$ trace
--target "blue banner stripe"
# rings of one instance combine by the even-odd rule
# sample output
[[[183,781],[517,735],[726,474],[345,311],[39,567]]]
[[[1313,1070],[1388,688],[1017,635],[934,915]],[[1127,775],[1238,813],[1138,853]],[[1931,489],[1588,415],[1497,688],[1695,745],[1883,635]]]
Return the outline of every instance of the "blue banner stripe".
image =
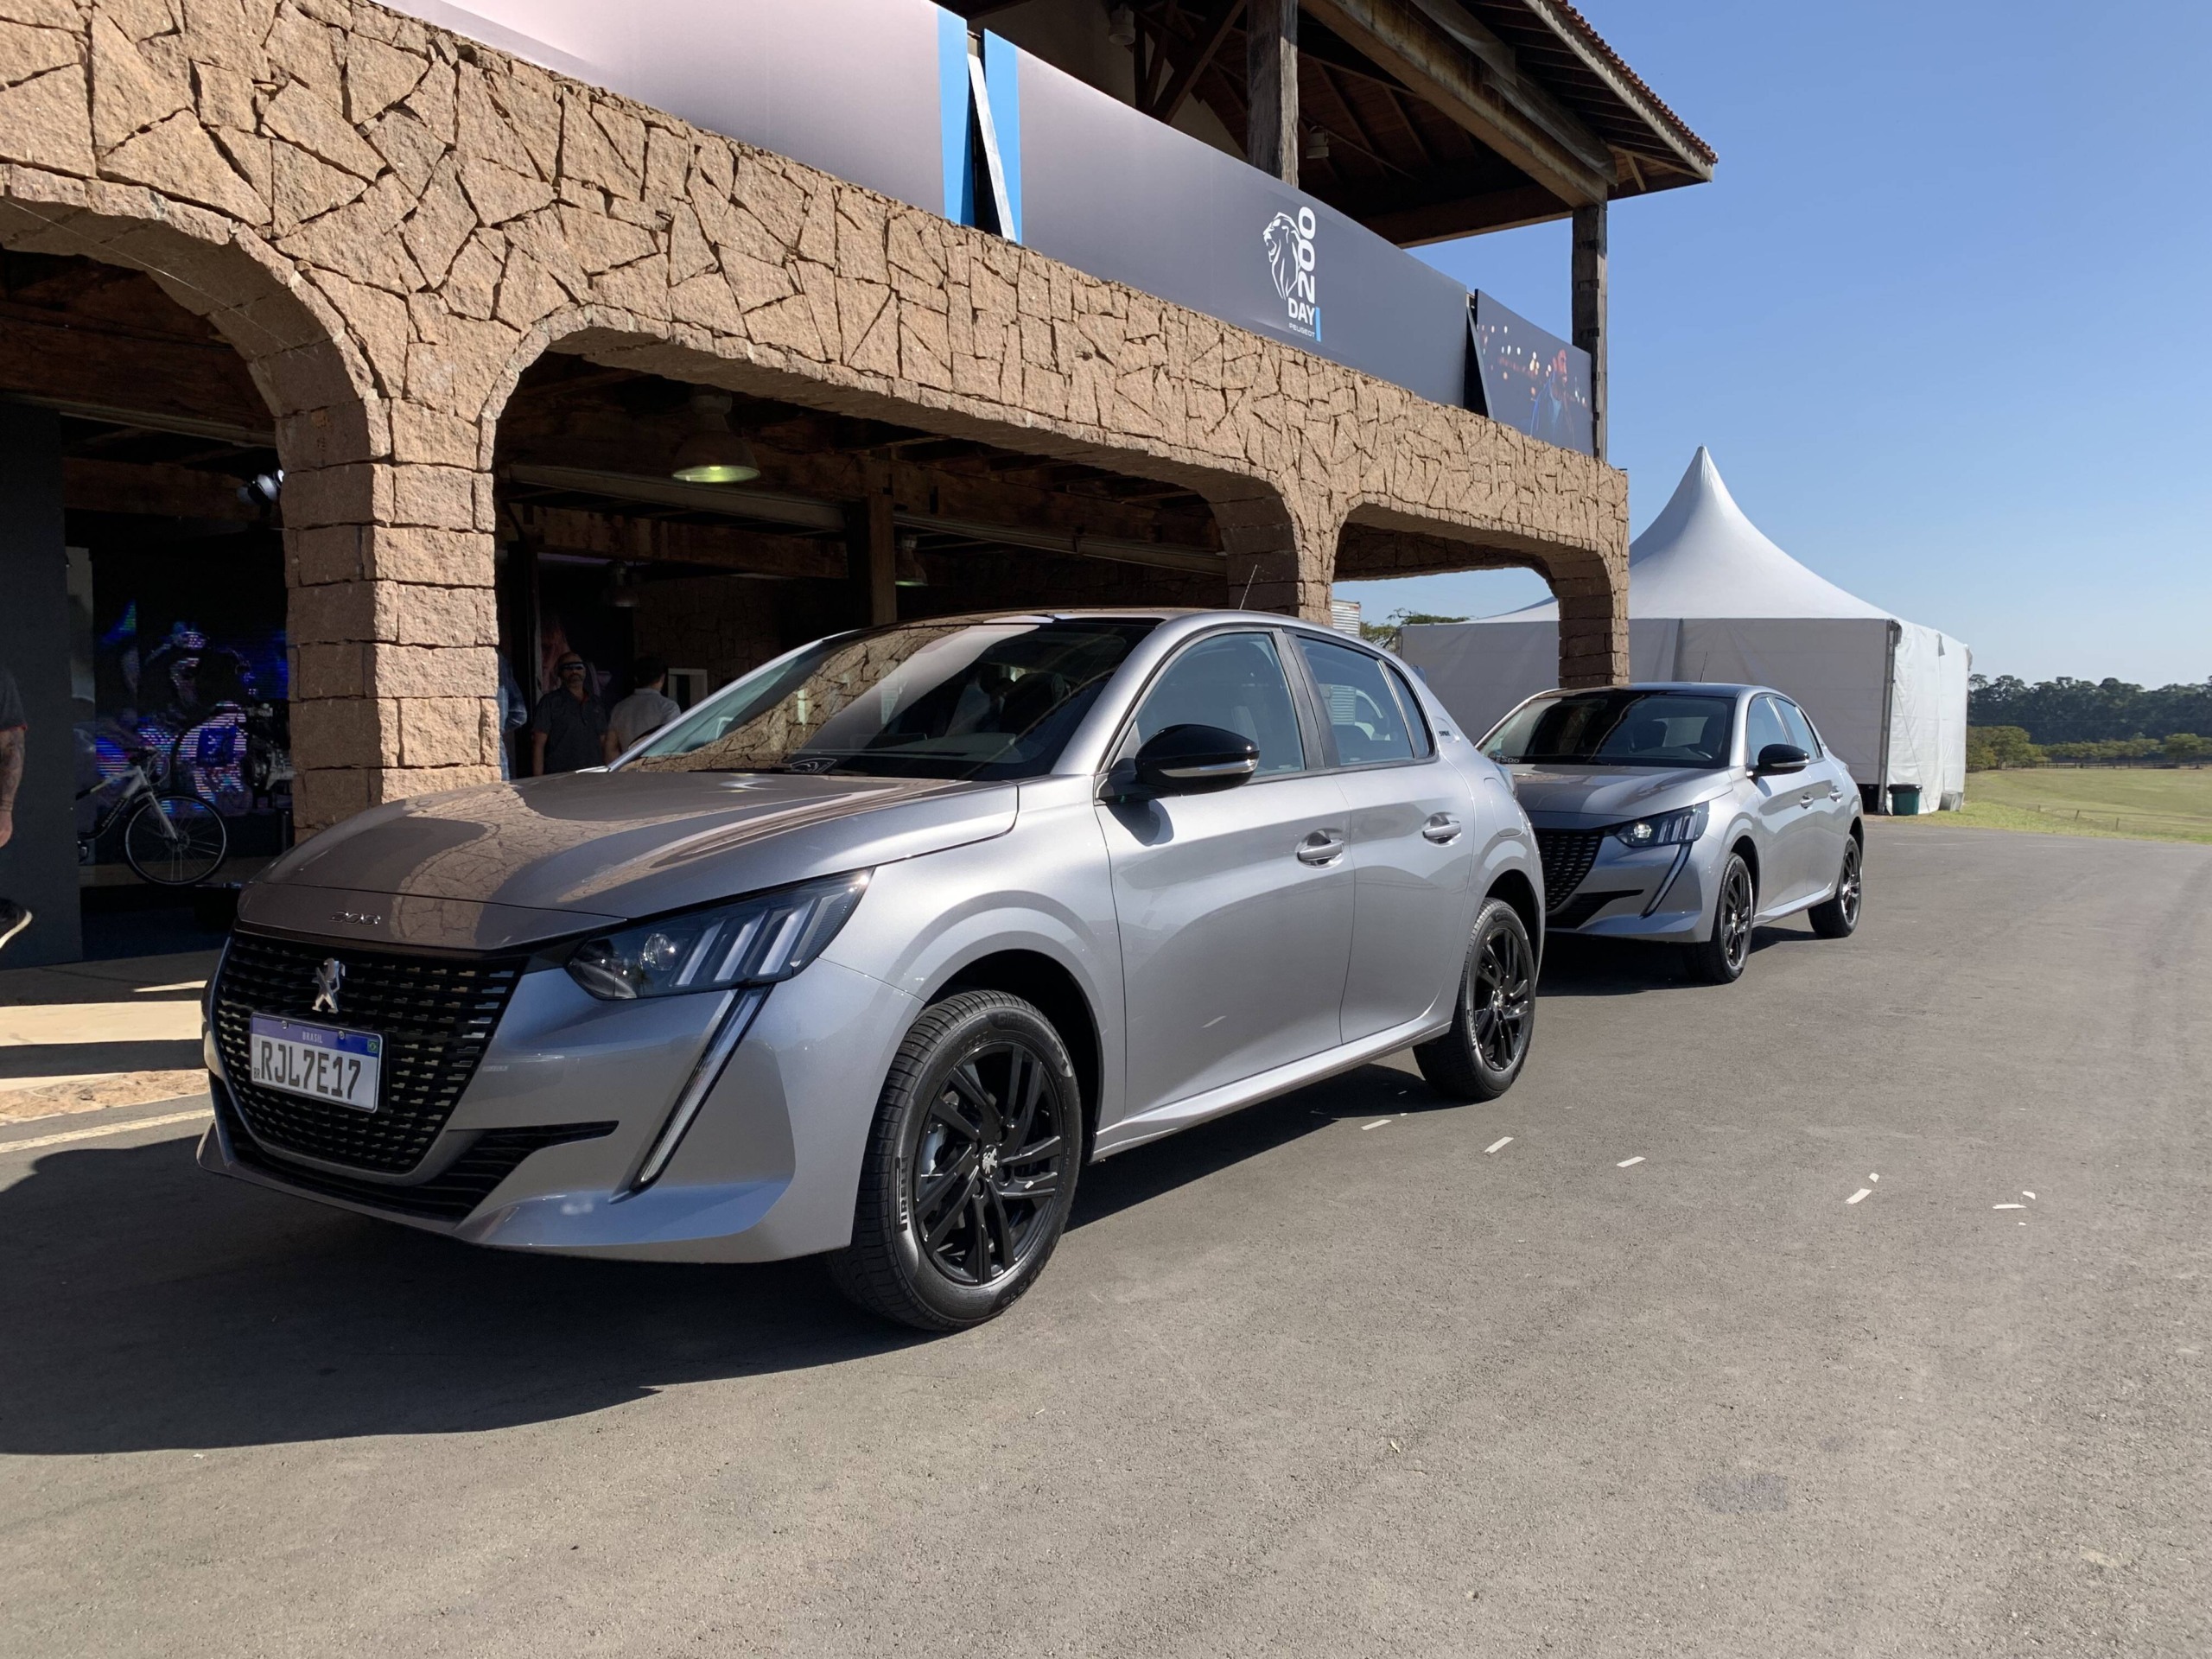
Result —
[[[965,20],[940,8],[938,14],[941,138],[945,217],[959,224],[973,224],[976,219],[969,144],[970,104],[968,33]]]

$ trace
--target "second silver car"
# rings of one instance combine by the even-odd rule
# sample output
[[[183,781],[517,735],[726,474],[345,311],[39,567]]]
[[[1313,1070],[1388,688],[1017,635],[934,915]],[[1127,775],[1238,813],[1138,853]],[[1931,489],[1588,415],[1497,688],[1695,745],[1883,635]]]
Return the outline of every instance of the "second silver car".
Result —
[[[1721,683],[1648,683],[1605,689],[1546,691],[1516,707],[1482,740],[1482,750],[1508,771],[1538,837],[1545,871],[1548,929],[1554,932],[1680,943],[1703,978],[1729,983],[1745,971],[1756,925],[1807,910],[1817,934],[1841,938],[1857,928],[1863,893],[1865,837],[1859,792],[1847,766],[1827,748],[1796,702],[1768,686]]]

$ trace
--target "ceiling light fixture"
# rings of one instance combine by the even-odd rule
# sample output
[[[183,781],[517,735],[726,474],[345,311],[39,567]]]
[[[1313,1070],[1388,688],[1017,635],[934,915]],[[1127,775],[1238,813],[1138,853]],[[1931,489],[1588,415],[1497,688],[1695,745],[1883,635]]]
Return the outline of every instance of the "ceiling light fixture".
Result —
[[[686,483],[734,486],[758,479],[761,472],[750,443],[730,428],[729,416],[734,401],[729,393],[696,389],[689,399],[692,429],[676,450],[671,476]]]
[[[894,584],[900,588],[925,588],[928,586],[927,573],[918,556],[919,537],[911,534],[899,537],[897,543],[894,567]]]

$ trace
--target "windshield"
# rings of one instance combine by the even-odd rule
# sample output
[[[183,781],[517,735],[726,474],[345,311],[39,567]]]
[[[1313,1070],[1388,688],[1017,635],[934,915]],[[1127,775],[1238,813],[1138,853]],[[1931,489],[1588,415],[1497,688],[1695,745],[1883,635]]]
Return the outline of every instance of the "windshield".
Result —
[[[1713,768],[1728,764],[1736,700],[1730,696],[1613,689],[1552,696],[1534,700],[1510,715],[1483,742],[1484,752],[1500,763],[1573,764],[1593,766]]]
[[[1142,620],[918,623],[823,641],[730,684],[625,764],[640,771],[787,772],[961,779],[1019,779],[1046,773],[1112,674],[1156,623]]]

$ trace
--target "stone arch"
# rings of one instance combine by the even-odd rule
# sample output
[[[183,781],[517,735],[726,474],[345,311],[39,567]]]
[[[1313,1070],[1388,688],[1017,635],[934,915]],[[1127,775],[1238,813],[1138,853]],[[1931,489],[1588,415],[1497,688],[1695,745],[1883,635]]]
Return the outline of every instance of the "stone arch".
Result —
[[[64,181],[16,170],[0,190],[0,245],[10,251],[75,257],[145,274],[176,304],[206,321],[238,354],[266,409],[286,485],[282,494],[294,746],[303,762],[295,785],[296,822],[306,834],[381,796],[373,782],[391,758],[393,736],[371,695],[381,634],[374,580],[388,550],[378,548],[379,478],[391,454],[389,408],[359,343],[332,304],[257,237],[211,213],[133,188]]]
[[[1302,524],[1291,496],[1262,475],[1178,457],[1135,441],[1123,444],[1057,429],[1053,423],[954,398],[926,396],[921,388],[843,367],[780,354],[765,362],[743,340],[703,336],[678,325],[604,307],[577,305],[551,313],[518,337],[498,372],[489,377],[480,425],[479,465],[489,469],[500,443],[500,424],[529,372],[553,353],[574,355],[596,365],[792,404],[828,414],[877,420],[1046,460],[1071,462],[1180,488],[1203,498],[1210,509],[1222,556],[1221,575],[1199,593],[1179,595],[1170,603],[1238,604],[1326,617],[1327,603],[1325,538]]]
[[[1368,502],[1348,514],[1335,549],[1337,580],[1367,580],[1488,569],[1527,568],[1543,576],[1560,605],[1559,683],[1566,688],[1622,683],[1629,678],[1626,552],[1546,541],[1510,532],[1452,524]]]

